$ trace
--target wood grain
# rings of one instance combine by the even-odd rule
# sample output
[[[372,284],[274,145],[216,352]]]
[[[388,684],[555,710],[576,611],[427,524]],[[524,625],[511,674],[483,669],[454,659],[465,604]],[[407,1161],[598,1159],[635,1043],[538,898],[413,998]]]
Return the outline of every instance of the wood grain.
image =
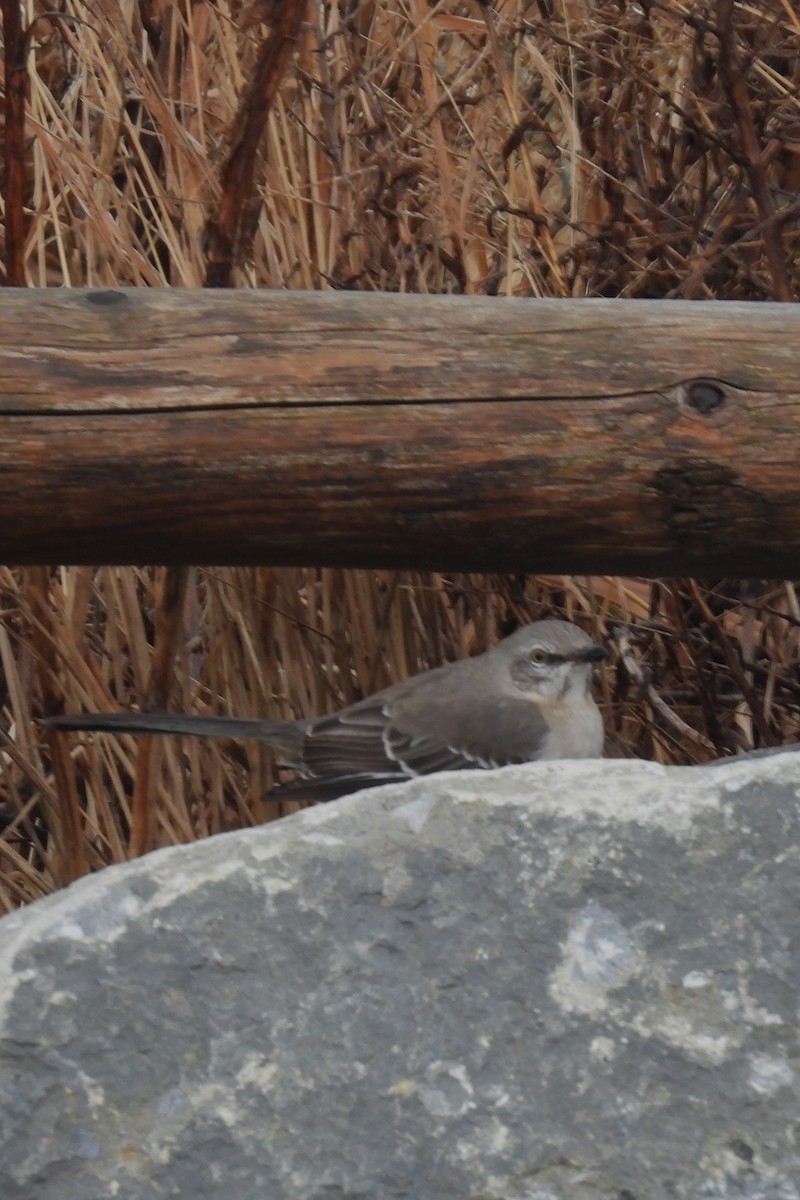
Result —
[[[320,292],[113,290],[0,292],[0,556],[5,562],[268,563],[587,573],[785,576],[800,574],[800,313],[797,306],[774,304],[526,300]]]

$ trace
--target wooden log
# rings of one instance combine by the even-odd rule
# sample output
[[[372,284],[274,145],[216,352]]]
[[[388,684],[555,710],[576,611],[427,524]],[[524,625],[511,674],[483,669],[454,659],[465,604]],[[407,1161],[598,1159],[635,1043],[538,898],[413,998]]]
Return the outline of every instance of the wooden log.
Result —
[[[787,576],[800,574],[800,309],[793,305],[643,301],[491,299],[370,294],[136,289],[4,291],[0,296],[0,559],[8,563],[263,563],[587,573]]]

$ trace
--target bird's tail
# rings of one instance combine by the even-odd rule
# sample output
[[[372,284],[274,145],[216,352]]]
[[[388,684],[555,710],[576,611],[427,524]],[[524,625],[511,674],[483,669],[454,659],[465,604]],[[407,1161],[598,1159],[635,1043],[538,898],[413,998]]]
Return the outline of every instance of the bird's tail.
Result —
[[[192,736],[253,739],[261,741],[290,756],[300,748],[307,722],[233,718],[167,713],[163,712],[143,713],[104,713],[63,714],[42,719],[40,724],[49,729],[68,730],[88,730],[102,732],[136,734],[186,734]]]

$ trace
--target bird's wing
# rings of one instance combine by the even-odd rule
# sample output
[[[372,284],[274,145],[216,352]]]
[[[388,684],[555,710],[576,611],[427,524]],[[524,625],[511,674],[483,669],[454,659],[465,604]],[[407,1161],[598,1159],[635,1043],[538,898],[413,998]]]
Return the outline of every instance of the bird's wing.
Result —
[[[466,689],[445,694],[434,694],[428,697],[411,696],[397,706],[386,732],[388,752],[411,773],[424,774],[436,771],[480,767],[488,768],[532,761],[538,758],[549,729],[538,707],[525,699],[486,691],[477,692]]]
[[[313,721],[303,740],[302,762],[304,778],[343,778],[375,782],[397,780],[442,770],[496,766],[535,760],[549,729],[536,706],[525,700],[497,694],[481,675],[468,669],[470,660],[463,661],[464,670],[456,670],[462,663],[432,671],[379,693],[330,716]]]
[[[387,751],[384,734],[389,720],[387,710],[391,689],[385,693],[379,693],[336,713],[313,720],[307,730],[303,741],[301,773],[307,779],[391,780],[408,778],[408,773]]]

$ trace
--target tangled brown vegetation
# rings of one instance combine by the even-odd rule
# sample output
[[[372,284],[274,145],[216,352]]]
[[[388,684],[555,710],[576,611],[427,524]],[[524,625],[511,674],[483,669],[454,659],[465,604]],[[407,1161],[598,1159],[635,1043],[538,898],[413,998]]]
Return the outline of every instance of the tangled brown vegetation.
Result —
[[[498,0],[494,2],[331,0],[117,4],[112,0],[37,1],[7,92],[5,136],[15,153],[5,192],[7,281],[36,286],[196,286],[221,279],[239,286],[529,295],[790,300],[800,292],[800,20],[790,1]],[[264,796],[274,775],[265,749],[169,738],[143,752],[131,738],[75,738],[54,755],[31,721],[44,703],[88,710],[147,705],[160,695],[172,708],[283,717],[329,710],[419,669],[481,649],[517,623],[555,613],[578,621],[598,637],[615,636],[619,652],[598,683],[612,754],[686,763],[799,738],[800,603],[792,582],[548,577],[513,578],[302,570],[198,568],[180,580],[179,626],[172,641],[159,628],[160,590],[171,582],[149,569],[0,571],[3,735],[0,759],[0,911],[131,853],[133,808],[144,797],[156,813],[155,844],[184,841],[281,814]],[[153,638],[177,650],[159,664]]]

